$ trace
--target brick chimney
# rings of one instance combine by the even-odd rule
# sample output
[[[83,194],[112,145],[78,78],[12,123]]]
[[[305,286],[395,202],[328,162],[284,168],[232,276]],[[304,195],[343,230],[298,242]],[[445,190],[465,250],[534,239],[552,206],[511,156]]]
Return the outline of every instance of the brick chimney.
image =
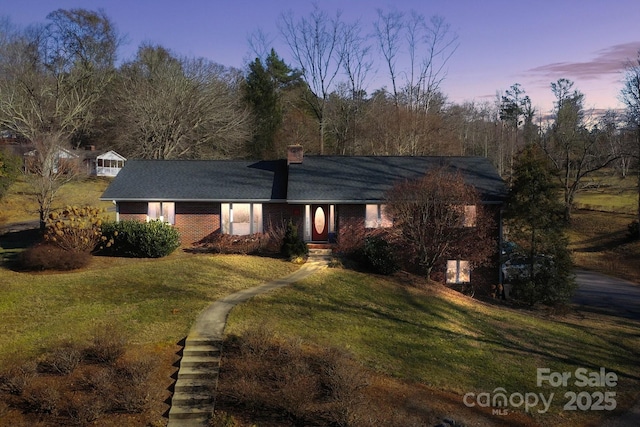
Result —
[[[299,144],[295,145],[289,145],[287,148],[287,164],[301,164],[303,161],[303,149],[302,145]]]

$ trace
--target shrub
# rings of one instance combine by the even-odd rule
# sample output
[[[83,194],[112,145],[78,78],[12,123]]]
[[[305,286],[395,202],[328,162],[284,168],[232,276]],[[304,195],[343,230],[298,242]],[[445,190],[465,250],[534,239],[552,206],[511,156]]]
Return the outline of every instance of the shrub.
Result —
[[[104,253],[110,255],[143,258],[158,258],[168,255],[180,246],[180,236],[178,230],[169,224],[158,220],[154,220],[147,222],[143,222],[132,220],[125,220],[127,221],[105,223],[102,228],[103,235],[108,243],[100,250]]]
[[[65,250],[73,252],[91,252],[102,239],[102,234],[101,227],[105,218],[103,209],[87,206],[81,208],[68,206],[61,213],[52,212],[46,220],[45,240]]]
[[[29,412],[41,414],[47,414],[56,415],[60,406],[61,398],[59,390],[51,384],[41,383],[29,385],[25,390],[23,396],[24,402]]]
[[[54,374],[65,375],[69,374],[81,363],[83,359],[81,350],[79,349],[71,343],[65,343],[56,348],[45,357],[45,359],[38,364],[38,370],[42,372]]]
[[[200,242],[202,249],[222,254],[253,254],[262,252],[268,238],[267,235],[258,233],[249,235],[241,236],[217,233],[206,238],[206,241]]]
[[[363,262],[368,269],[375,273],[389,275],[394,273],[399,270],[399,266],[395,254],[391,245],[386,240],[381,237],[375,236],[368,236],[365,240],[361,253],[361,257]]]
[[[234,408],[242,408],[259,415],[276,414],[279,419],[283,414],[298,425],[306,425],[311,420],[316,421],[321,420],[322,425],[362,425],[361,421],[368,415],[363,412],[369,403],[365,391],[369,384],[368,377],[363,367],[346,352],[332,348],[321,348],[305,344],[299,339],[278,337],[269,327],[261,325],[247,330],[240,336],[229,336],[225,342],[225,358],[218,391],[219,404],[231,403]]]
[[[6,369],[0,376],[0,391],[15,395],[21,395],[30,381],[36,376],[36,363],[26,363],[19,365],[17,363],[9,363]]]
[[[118,358],[124,354],[126,348],[127,340],[117,325],[113,324],[107,324],[96,327],[91,345],[85,349],[85,357],[90,360],[94,361],[98,363],[111,364],[115,362]]]
[[[57,246],[47,243],[41,243],[35,245],[20,253],[16,259],[17,265],[19,269],[27,271],[40,271],[51,270],[66,271],[78,269],[87,265],[91,258],[90,253],[80,252],[73,252],[65,250]]]
[[[307,255],[308,249],[305,243],[300,238],[298,234],[298,229],[297,225],[290,220],[287,225],[286,228],[281,249],[281,254],[288,258],[294,258]]]

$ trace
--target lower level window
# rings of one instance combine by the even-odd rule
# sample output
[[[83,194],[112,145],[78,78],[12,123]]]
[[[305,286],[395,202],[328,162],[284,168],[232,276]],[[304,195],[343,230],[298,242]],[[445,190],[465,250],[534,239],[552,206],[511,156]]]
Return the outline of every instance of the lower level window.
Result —
[[[223,203],[221,206],[221,221],[222,231],[224,234],[239,235],[248,235],[263,232],[262,219],[262,205],[251,203]]]
[[[169,223],[173,225],[175,224],[175,202],[149,202],[148,207],[147,220],[158,220]]]
[[[470,266],[469,261],[459,260],[447,260],[446,283],[470,283]]]

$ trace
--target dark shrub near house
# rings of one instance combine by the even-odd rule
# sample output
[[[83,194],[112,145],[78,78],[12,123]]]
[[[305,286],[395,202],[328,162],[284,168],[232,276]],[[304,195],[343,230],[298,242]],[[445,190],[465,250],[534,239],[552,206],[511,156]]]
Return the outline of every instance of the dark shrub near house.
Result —
[[[360,260],[366,268],[375,273],[386,275],[392,274],[399,270],[399,265],[397,261],[395,253],[392,246],[383,238],[379,236],[370,236],[365,239],[364,244],[359,256]]]
[[[153,220],[148,222],[144,222],[133,220],[125,220],[127,221],[105,223],[102,228],[102,232],[108,242],[99,252],[106,255],[129,257],[146,258],[158,258],[168,255],[180,246],[180,236],[178,230],[170,225],[161,221]]]
[[[291,220],[287,225],[282,245],[281,252],[285,257],[291,258],[295,257],[304,256],[308,253],[308,249],[306,245],[298,235],[298,228]]]

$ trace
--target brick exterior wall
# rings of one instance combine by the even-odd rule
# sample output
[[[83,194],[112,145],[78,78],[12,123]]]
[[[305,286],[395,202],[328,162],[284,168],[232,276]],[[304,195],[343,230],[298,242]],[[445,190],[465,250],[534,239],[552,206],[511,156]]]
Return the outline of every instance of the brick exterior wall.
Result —
[[[120,220],[129,220],[146,221],[148,210],[148,206],[146,202],[118,202],[118,208],[119,216]]]
[[[221,220],[221,203],[192,202],[178,202],[175,206],[175,226],[180,232],[182,246],[190,246],[201,241],[214,234],[220,232]]]

